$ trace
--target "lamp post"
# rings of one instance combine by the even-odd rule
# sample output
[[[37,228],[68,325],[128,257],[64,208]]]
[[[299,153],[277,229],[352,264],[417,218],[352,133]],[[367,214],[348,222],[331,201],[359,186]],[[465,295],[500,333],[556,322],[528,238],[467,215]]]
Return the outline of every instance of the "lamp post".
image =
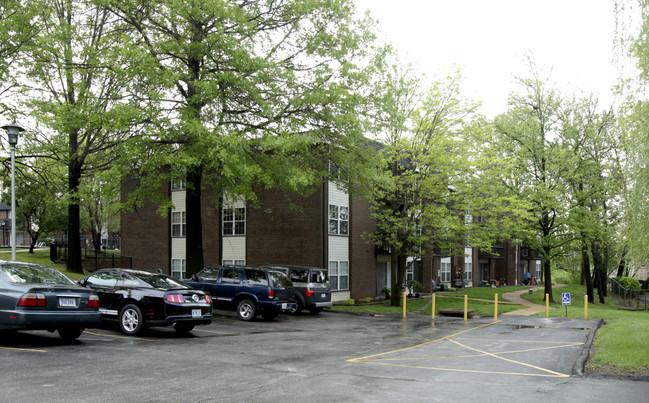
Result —
[[[25,130],[19,126],[15,122],[10,125],[6,125],[1,128],[8,132],[8,139],[11,150],[11,209],[12,213],[11,220],[11,236],[12,260],[16,261],[16,214],[15,191],[15,150],[18,140],[18,134]]]

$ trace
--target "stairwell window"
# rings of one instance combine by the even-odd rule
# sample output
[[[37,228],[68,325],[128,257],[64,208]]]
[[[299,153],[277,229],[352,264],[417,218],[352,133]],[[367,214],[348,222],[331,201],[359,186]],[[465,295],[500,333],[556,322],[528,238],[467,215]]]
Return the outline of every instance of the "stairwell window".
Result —
[[[329,207],[329,228],[328,233],[332,235],[348,235],[349,231],[349,207],[345,206],[341,206],[330,204]]]
[[[329,261],[329,278],[331,290],[349,290],[349,262],[345,261]]]
[[[171,271],[172,277],[179,279],[185,278],[186,274],[186,260],[184,259],[172,259],[172,264]]]
[[[440,279],[442,283],[447,283],[451,282],[451,265],[450,258],[443,258],[441,261],[441,279]]]
[[[171,215],[171,232],[172,237],[186,237],[186,211],[174,211]]]
[[[246,207],[238,207],[236,208],[223,208],[222,217],[222,231],[224,236],[231,235],[246,235]]]

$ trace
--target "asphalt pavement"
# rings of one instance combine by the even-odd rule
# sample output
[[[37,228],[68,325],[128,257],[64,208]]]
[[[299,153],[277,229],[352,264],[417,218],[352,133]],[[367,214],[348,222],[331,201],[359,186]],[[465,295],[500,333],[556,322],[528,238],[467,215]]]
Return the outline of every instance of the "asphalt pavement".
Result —
[[[2,336],[0,343],[0,385],[3,401],[94,402],[304,402],[368,402],[389,401],[500,402],[506,398],[521,402],[554,401],[594,402],[645,402],[649,393],[649,383],[640,381],[590,378],[580,372],[599,322],[594,320],[516,316],[470,319],[437,317],[434,322],[428,315],[410,315],[404,319],[398,315],[370,316],[325,312],[319,315],[280,316],[274,321],[243,322],[230,315],[215,315],[212,325],[196,327],[189,337],[181,337],[170,329],[148,329],[138,337],[124,337],[111,326],[86,331],[78,341],[68,344],[48,332],[21,332]]]

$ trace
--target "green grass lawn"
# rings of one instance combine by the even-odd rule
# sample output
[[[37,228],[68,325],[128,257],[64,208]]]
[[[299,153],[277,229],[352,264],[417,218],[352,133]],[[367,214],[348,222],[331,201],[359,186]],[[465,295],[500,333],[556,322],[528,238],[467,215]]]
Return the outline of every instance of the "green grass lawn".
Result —
[[[50,258],[49,250],[35,250],[34,253],[30,253],[26,250],[17,250],[16,259],[18,261],[41,264],[47,265],[56,268],[75,281],[85,277],[87,273],[83,274],[75,273],[68,271],[65,264],[51,262],[49,256]],[[0,259],[6,260],[10,260],[11,258],[10,248],[0,248],[3,253],[0,253]]]

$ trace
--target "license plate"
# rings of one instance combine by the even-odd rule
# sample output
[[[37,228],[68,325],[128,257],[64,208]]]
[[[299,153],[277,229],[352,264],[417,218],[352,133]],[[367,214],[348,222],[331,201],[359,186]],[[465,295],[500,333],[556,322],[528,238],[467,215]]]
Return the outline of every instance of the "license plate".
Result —
[[[77,306],[76,299],[77,298],[67,297],[59,297],[58,302],[59,300],[59,307],[75,307]]]
[[[324,294],[321,294],[321,298],[326,298],[326,294],[322,293]]]
[[[284,310],[288,309],[288,304],[286,303],[282,303],[282,309]]]
[[[194,318],[198,318],[202,317],[202,313],[201,309],[192,309],[192,317]]]

